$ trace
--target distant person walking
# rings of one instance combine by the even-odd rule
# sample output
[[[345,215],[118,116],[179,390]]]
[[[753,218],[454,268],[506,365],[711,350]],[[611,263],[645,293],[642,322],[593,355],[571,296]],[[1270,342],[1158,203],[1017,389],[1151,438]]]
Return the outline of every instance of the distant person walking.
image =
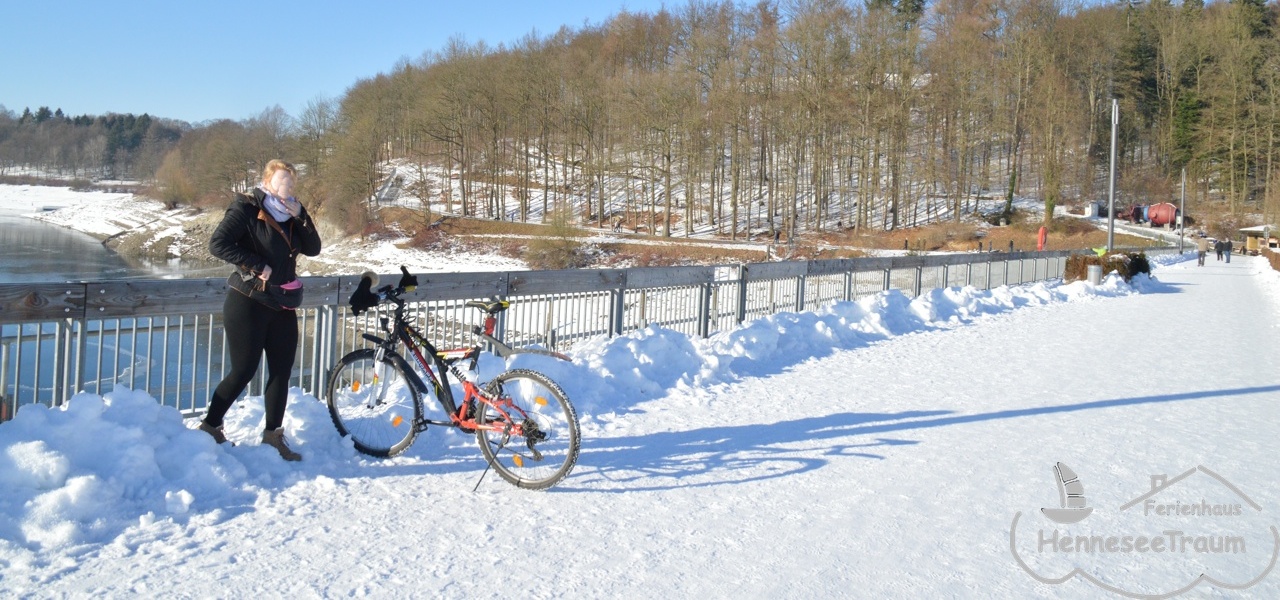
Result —
[[[1205,260],[1209,246],[1209,242],[1207,238],[1202,237],[1197,240],[1198,256],[1198,266],[1204,266]]]
[[[1229,264],[1231,259],[1231,255],[1233,244],[1231,240],[1227,239],[1224,245],[1225,262]]]
[[[302,457],[288,447],[281,428],[285,414],[288,387],[297,349],[299,333],[295,309],[300,305],[303,292],[301,283],[296,276],[297,255],[317,256],[321,249],[321,241],[311,217],[293,194],[296,171],[292,165],[281,160],[271,160],[264,168],[261,184],[247,194],[237,194],[210,239],[209,248],[212,255],[236,266],[228,281],[229,287],[223,309],[225,333],[230,369],[214,391],[199,429],[208,433],[220,444],[227,441],[223,431],[224,416],[252,379],[265,352],[268,377],[264,391],[265,421],[262,443],[274,447],[285,460],[299,461]]]
[[[1222,261],[1223,257],[1224,248],[1224,244],[1222,240],[1216,240],[1214,244],[1214,248],[1217,256],[1217,261]]]

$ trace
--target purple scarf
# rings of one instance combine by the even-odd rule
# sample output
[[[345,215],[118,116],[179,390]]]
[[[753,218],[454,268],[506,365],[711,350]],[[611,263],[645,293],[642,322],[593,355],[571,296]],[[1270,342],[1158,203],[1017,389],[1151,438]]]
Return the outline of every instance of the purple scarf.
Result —
[[[264,192],[265,198],[263,202],[263,206],[272,217],[278,222],[283,222],[288,220],[291,216],[282,200],[261,186],[257,187]]]

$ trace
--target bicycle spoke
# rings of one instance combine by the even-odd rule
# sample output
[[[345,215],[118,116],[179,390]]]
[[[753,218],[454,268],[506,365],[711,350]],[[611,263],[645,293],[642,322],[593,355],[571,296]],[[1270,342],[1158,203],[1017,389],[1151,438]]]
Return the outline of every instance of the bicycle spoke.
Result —
[[[566,477],[576,462],[580,444],[576,413],[559,386],[539,373],[525,370],[515,370],[500,375],[486,389],[500,401],[495,405],[482,404],[477,421],[485,426],[476,431],[482,451],[493,467],[504,479],[520,487],[543,490]]]
[[[416,389],[391,361],[378,361],[372,352],[357,351],[345,357],[332,374],[328,402],[331,415],[340,432],[351,437],[356,448],[362,452],[377,456],[387,456],[396,454],[406,449],[416,435],[415,427],[420,416],[420,409]]]

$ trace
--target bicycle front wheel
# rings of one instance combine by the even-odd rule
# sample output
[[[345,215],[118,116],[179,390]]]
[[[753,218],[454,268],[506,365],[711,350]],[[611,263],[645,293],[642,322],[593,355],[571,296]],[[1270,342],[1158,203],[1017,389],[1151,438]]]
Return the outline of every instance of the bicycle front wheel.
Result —
[[[480,448],[486,459],[502,478],[518,487],[529,489],[546,489],[565,479],[576,463],[580,448],[579,424],[576,411],[561,388],[545,375],[534,371],[519,369],[502,373],[484,387],[493,404],[478,404],[476,437]]]
[[[406,376],[399,362],[385,355],[379,361],[375,349],[360,349],[343,356],[329,376],[327,402],[332,421],[341,435],[350,436],[357,451],[378,457],[395,456],[409,447],[416,437],[422,409],[418,390]]]

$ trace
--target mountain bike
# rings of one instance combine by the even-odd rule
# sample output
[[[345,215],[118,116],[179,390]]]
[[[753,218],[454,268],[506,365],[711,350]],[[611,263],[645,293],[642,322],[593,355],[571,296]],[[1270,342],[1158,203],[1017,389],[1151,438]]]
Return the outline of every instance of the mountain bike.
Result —
[[[568,360],[566,356],[554,352],[513,349],[494,337],[496,316],[510,306],[507,300],[473,300],[465,304],[485,312],[484,326],[472,328],[478,343],[466,348],[439,350],[406,319],[404,293],[415,290],[418,280],[403,267],[399,285],[374,289],[377,276],[366,272],[350,300],[354,314],[387,303],[394,305],[393,318],[379,317],[385,337],[365,333],[362,337],[375,347],[355,350],[342,357],[330,372],[326,390],[329,413],[340,434],[350,437],[357,451],[380,458],[402,454],[429,425],[452,427],[475,435],[481,451],[489,466],[508,482],[525,489],[547,489],[565,478],[574,467],[580,450],[580,429],[575,409],[560,386],[544,374],[528,369],[508,369],[486,383],[477,383],[479,360],[485,342],[501,357],[530,351]],[[423,396],[436,400],[448,420],[426,418],[423,408]],[[463,393],[462,402],[456,403],[450,376],[460,383]],[[412,363],[398,350],[403,345]]]

